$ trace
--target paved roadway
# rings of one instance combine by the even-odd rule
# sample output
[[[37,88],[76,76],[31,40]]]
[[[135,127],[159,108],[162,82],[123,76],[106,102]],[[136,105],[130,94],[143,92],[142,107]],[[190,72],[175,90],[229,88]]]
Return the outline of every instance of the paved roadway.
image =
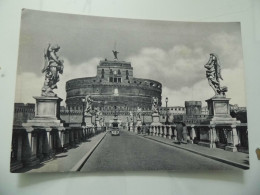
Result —
[[[96,171],[127,171],[150,170],[200,170],[204,169],[211,170],[240,170],[240,169],[196,154],[180,149],[170,146],[155,142],[131,133],[122,130],[120,136],[112,136],[109,132],[89,158],[80,171],[85,171],[89,172]]]

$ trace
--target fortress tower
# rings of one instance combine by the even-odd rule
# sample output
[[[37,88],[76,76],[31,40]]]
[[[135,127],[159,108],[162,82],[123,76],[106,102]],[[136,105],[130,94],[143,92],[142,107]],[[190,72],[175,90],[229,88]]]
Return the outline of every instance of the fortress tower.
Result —
[[[66,101],[67,107],[71,110],[82,110],[82,99],[87,95],[91,95],[91,98],[101,103],[94,103],[93,106],[99,108],[103,113],[108,112],[113,113],[115,105],[117,110],[122,112],[125,111],[136,110],[138,106],[144,110],[151,110],[152,104],[152,97],[156,97],[159,99],[159,103],[161,106],[161,98],[162,86],[159,82],[152,80],[140,78],[135,78],[133,75],[133,68],[130,62],[120,61],[116,58],[113,60],[101,60],[97,68],[97,73],[96,77],[92,77],[78,78],[70,80],[66,83],[66,88],[67,96]],[[140,67],[140,71],[142,71]]]

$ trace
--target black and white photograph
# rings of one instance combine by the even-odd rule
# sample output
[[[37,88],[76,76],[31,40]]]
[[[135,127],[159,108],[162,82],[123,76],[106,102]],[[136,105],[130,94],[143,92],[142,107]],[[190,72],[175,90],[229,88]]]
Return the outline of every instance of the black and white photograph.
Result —
[[[183,171],[224,170],[239,171],[249,169],[249,148],[244,64],[240,22],[193,22],[129,19],[80,15],[23,9],[21,13],[21,20],[14,106],[14,113],[10,154],[10,173],[60,172],[85,172],[90,173],[99,172],[146,171]]]

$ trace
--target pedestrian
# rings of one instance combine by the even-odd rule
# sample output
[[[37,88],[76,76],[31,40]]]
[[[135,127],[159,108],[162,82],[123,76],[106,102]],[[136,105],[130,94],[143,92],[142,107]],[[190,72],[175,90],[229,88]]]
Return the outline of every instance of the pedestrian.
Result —
[[[182,136],[183,130],[183,126],[181,122],[177,122],[176,126],[177,134],[177,138],[178,144],[181,144],[182,138],[183,134]]]
[[[183,143],[186,144],[187,144],[187,137],[188,131],[187,133],[187,128],[186,124],[182,122],[183,130],[182,135],[183,139]]]

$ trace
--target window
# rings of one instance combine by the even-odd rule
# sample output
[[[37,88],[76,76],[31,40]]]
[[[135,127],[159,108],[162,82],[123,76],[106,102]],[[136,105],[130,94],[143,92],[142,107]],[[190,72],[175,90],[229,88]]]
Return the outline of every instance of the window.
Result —
[[[121,75],[121,72],[119,68],[117,74],[120,75]]]
[[[114,78],[114,82],[116,83],[117,82],[117,78]]]
[[[118,78],[118,83],[121,83],[121,78]]]
[[[104,69],[102,69],[101,74],[101,78],[104,78]]]
[[[126,79],[129,79],[129,73],[127,69],[126,72]]]
[[[109,82],[113,82],[113,77],[110,77],[109,80]]]

